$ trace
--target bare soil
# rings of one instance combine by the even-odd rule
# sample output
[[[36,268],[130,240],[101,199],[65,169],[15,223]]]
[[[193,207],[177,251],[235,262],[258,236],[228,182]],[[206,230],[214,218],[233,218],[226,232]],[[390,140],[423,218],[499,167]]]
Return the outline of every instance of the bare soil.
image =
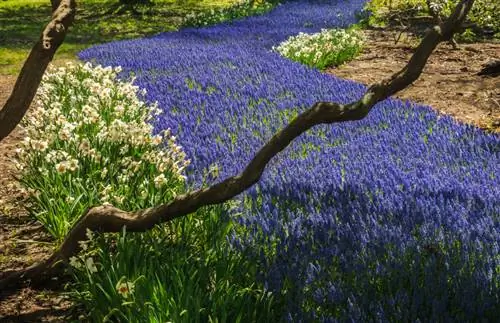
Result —
[[[17,187],[14,177],[17,172],[12,161],[15,154],[15,149],[22,137],[21,131],[17,128],[10,136],[0,142],[0,277],[2,272],[24,268],[45,258],[54,249],[49,236],[40,225],[30,217],[22,206],[25,197]],[[37,287],[26,287],[19,290],[0,290],[0,322],[64,322],[71,304],[61,295],[62,287],[55,281],[49,285]],[[0,108],[5,103],[16,79],[11,76],[0,76]]]
[[[432,106],[440,113],[450,114],[460,121],[474,124],[489,130],[500,132],[500,78],[481,77],[476,75],[484,63],[500,58],[500,44],[488,43],[477,43],[466,45],[460,45],[460,50],[454,50],[447,44],[440,45],[432,56],[421,77],[413,85],[401,92],[396,96]],[[14,177],[17,173],[12,161],[16,146],[22,138],[21,132],[17,130],[0,143],[0,272],[24,268],[46,257],[53,248],[50,237],[44,232],[43,228],[30,218],[22,206],[24,198],[22,193],[16,188]],[[366,31],[366,45],[362,54],[356,59],[340,67],[327,70],[331,74],[369,84],[389,76],[407,63],[416,43],[416,39],[409,37],[396,44],[394,41],[396,34],[392,32]],[[57,286],[28,287],[18,290],[8,290],[0,291],[0,322],[66,322],[71,305],[61,294],[62,289],[60,281],[54,281],[51,285]],[[0,76],[0,107],[5,103],[16,79],[11,76]]]
[[[430,58],[420,78],[406,89],[398,93],[396,97],[431,106],[439,112],[451,115],[461,122],[470,123],[491,131],[500,132],[500,77],[487,77],[475,75],[481,70],[483,65],[496,59],[500,59],[500,43],[485,43],[459,44],[458,49],[454,50],[451,45],[444,43],[439,45]],[[351,79],[366,84],[370,84],[388,77],[402,68],[409,60],[418,41],[415,37],[405,33],[398,43],[394,42],[399,33],[391,31],[365,30],[365,36],[366,40],[364,49],[361,55],[352,61],[337,68],[328,69],[327,72],[343,78]]]

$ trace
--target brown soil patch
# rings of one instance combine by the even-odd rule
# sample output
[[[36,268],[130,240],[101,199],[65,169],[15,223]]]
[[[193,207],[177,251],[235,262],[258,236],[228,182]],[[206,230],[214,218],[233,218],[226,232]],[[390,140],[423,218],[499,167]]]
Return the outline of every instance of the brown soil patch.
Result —
[[[395,96],[431,106],[441,113],[448,114],[463,122],[474,124],[482,128],[500,132],[500,77],[485,77],[476,75],[481,69],[484,64],[500,58],[500,43],[475,43],[473,44],[459,44],[459,48],[455,50],[448,44],[441,44],[431,56],[420,78],[412,85]],[[366,40],[364,50],[360,56],[340,67],[327,70],[327,72],[343,78],[350,79],[367,84],[371,84],[389,76],[401,69],[409,60],[418,41],[413,37],[407,35],[396,44],[397,32],[385,31],[366,30],[365,34]]]
[[[16,169],[12,161],[17,143],[22,139],[22,132],[17,128],[12,134],[0,143],[0,273],[12,270],[19,270],[43,259],[52,251],[53,246],[50,238],[39,224],[30,218],[22,206],[24,197],[15,184]],[[26,287],[19,290],[0,290],[0,322],[62,322],[66,321],[65,317],[70,305],[60,294],[61,288],[55,281],[55,290],[48,286],[43,286],[39,288]],[[5,103],[15,82],[15,77],[9,76],[0,76],[0,108]]]

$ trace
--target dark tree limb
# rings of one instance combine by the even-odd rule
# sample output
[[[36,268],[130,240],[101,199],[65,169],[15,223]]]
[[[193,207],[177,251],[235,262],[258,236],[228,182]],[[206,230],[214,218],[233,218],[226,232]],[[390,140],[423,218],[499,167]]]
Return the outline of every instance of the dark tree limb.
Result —
[[[36,264],[24,270],[12,273],[0,282],[0,288],[13,284],[19,284],[27,280],[41,280],[50,275],[58,263],[65,262],[80,251],[78,241],[85,240],[86,229],[101,232],[120,232],[125,225],[128,231],[141,232],[151,229],[154,225],[166,222],[189,214],[204,206],[222,203],[245,191],[259,180],[268,162],[277,154],[284,149],[297,137],[315,125],[358,120],[363,119],[370,111],[374,105],[408,86],[419,77],[430,55],[440,42],[449,40],[464,20],[475,0],[462,0],[447,21],[429,30],[408,63],[404,68],[387,79],[373,85],[369,88],[360,100],[345,105],[329,102],[317,102],[309,109],[301,114],[283,129],[279,131],[261,148],[242,172],[208,188],[200,189],[177,197],[171,202],[167,204],[134,212],[127,212],[111,206],[102,206],[91,208],[76,223],[60,247],[52,256],[42,263]]]
[[[51,2],[52,12],[53,12],[58,8],[61,1],[62,0],[51,0]]]
[[[75,15],[75,0],[51,0],[52,7],[57,6],[52,14],[52,18],[43,31],[38,41],[34,46],[31,51],[21,70],[11,94],[0,113],[0,141],[7,137],[18,124],[26,113],[35,95],[47,66],[52,60],[55,53],[64,40],[68,29],[73,23]]]

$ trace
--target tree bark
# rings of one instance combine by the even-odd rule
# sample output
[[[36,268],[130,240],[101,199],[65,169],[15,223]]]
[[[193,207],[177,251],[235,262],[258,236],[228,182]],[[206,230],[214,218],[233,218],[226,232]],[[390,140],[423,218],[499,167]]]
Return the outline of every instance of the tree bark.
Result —
[[[297,137],[315,125],[358,120],[363,119],[370,111],[375,104],[405,88],[419,77],[430,55],[440,42],[449,40],[460,26],[469,12],[474,0],[462,0],[447,21],[429,30],[424,38],[405,67],[387,79],[370,86],[366,92],[360,100],[345,105],[329,102],[317,102],[309,109],[301,114],[283,129],[279,131],[261,148],[242,172],[208,188],[200,189],[177,197],[171,202],[167,204],[134,212],[127,212],[111,206],[100,206],[89,209],[76,223],[58,250],[45,261],[20,271],[5,273],[6,278],[0,281],[0,288],[10,285],[19,285],[27,280],[38,281],[48,278],[53,271],[57,270],[57,264],[66,262],[73,255],[79,253],[79,246],[78,241],[85,240],[85,234],[87,229],[100,232],[120,232],[125,225],[128,231],[141,232],[151,229],[154,225],[166,222],[189,214],[204,206],[222,203],[245,191],[258,181],[269,161],[277,154],[284,149]]]
[[[73,23],[75,15],[75,0],[51,0],[52,8],[57,5],[52,14],[52,18],[43,31],[38,41],[34,46],[31,51],[21,70],[11,94],[0,113],[0,141],[7,137],[18,124],[26,113],[35,95],[47,66],[52,60],[55,53],[64,40],[68,29]]]
[[[440,12],[435,10],[434,6],[432,6],[432,0],[426,0],[426,2],[428,9],[429,12],[433,18],[435,24],[437,25],[442,24],[442,19],[443,19]],[[456,49],[458,48],[458,44],[457,43],[452,36],[448,41],[448,43],[454,48],[452,49]]]
[[[59,5],[61,0],[51,0],[52,13],[53,12],[59,7]]]

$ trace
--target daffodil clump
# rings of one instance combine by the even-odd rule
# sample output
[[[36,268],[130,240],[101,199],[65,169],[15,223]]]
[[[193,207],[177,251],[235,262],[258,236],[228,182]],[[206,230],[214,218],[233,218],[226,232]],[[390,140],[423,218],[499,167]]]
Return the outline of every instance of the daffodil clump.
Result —
[[[277,1],[263,0],[240,0],[229,7],[204,11],[198,13],[194,12],[187,14],[183,21],[183,25],[197,27],[217,24],[221,22],[228,21],[254,15],[262,14],[272,9],[275,5]]]
[[[227,235],[232,226],[227,210],[231,205],[226,204],[202,208],[191,215],[175,219],[167,224],[157,226],[147,232],[131,233],[124,228],[120,234],[98,234],[87,229],[85,240],[79,242],[82,251],[69,259],[69,271],[73,279],[68,285],[67,296],[86,314],[82,319],[94,322],[194,322],[279,322],[279,311],[272,295],[255,282],[256,263],[231,247]]]
[[[322,29],[320,33],[309,34],[301,32],[298,35],[290,37],[285,41],[273,48],[277,52],[283,56],[293,60],[321,70],[327,67],[340,65],[347,61],[351,60],[360,53],[363,42],[363,37],[360,31],[353,29]]]
[[[139,98],[147,93],[130,82],[117,80],[117,74],[122,71],[120,67],[115,68],[96,66],[86,63],[57,68],[45,73],[35,101],[35,106],[23,123],[25,137],[17,151],[16,165],[21,171],[20,181],[30,198],[30,210],[55,238],[62,239],[84,210],[93,205],[110,204],[128,210],[152,206],[167,201],[184,188],[184,169],[190,164],[184,152],[168,129],[158,134],[153,134],[153,126],[147,123],[161,112],[155,105],[148,105]]]

